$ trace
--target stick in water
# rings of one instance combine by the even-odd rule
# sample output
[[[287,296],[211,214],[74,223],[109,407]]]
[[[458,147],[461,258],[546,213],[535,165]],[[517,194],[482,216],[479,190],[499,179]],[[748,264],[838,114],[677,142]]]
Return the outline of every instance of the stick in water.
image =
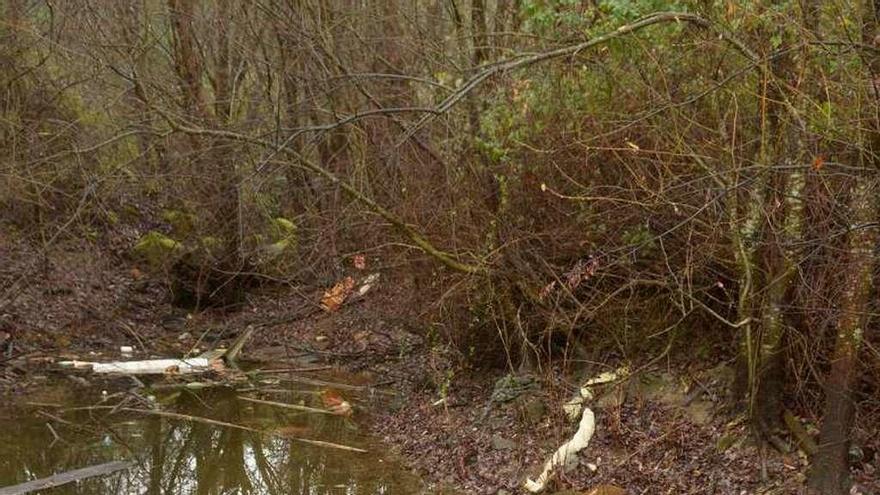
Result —
[[[128,469],[132,464],[125,461],[115,461],[70,471],[12,486],[0,488],[0,495],[20,495],[40,490],[48,489],[88,478],[110,474],[122,470]]]
[[[307,412],[326,414],[334,414],[333,411],[294,404],[284,403],[280,402],[257,399],[244,396],[236,396],[240,400],[265,405],[282,408]]]
[[[130,408],[121,408],[121,410],[132,412],[159,416],[188,421],[198,422],[259,433],[265,433],[256,429],[241,425],[214,420],[207,418],[176,413],[146,409]],[[330,442],[294,437],[284,437],[291,440],[313,445],[355,452],[362,453],[367,453],[367,450],[340,444]],[[0,495],[6,495],[1,492]]]

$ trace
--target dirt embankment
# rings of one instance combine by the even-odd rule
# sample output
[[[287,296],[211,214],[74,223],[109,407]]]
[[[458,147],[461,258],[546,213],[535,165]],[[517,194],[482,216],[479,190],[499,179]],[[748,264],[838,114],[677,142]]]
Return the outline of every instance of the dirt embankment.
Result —
[[[117,357],[119,345],[131,345],[148,355],[175,356],[228,343],[250,324],[261,327],[245,349],[245,356],[274,363],[320,364],[355,372],[363,380],[398,392],[384,407],[372,413],[370,428],[433,488],[463,493],[502,494],[522,493],[523,479],[535,475],[549,455],[577,429],[560,408],[588,375],[622,364],[614,362],[568,374],[553,369],[532,378],[529,385],[490,401],[504,383],[505,370],[473,369],[452,347],[420,330],[411,302],[412,287],[389,272],[368,296],[331,313],[316,310],[322,291],[319,287],[307,292],[275,289],[250,297],[246,306],[234,312],[211,310],[193,315],[167,304],[163,284],[130,265],[84,246],[70,246],[36,263],[27,248],[8,244],[0,245],[0,259],[6,260],[0,273],[5,299],[0,318],[0,393],[26,395],[29,386],[39,382],[54,359]],[[580,492],[601,485],[621,487],[628,493],[799,493],[807,462],[795,447],[789,455],[756,447],[748,438],[746,425],[724,409],[725,367],[701,367],[682,362],[678,367],[642,369],[628,379],[606,388],[592,404],[597,416],[596,435],[567,471],[557,475],[548,491],[571,489]],[[880,441],[861,428],[857,442],[863,452],[856,477],[868,490],[879,491],[876,450]]]

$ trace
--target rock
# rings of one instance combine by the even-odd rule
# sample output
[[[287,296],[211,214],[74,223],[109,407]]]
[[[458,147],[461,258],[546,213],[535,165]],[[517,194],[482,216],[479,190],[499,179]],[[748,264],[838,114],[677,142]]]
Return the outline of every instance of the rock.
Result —
[[[509,491],[503,488],[500,489],[496,491],[496,495],[511,495]]]
[[[163,328],[167,330],[181,330],[187,326],[188,320],[188,315],[184,314],[176,313],[172,313],[167,315],[163,316],[160,323]]]
[[[637,380],[633,380],[631,387],[630,387],[635,396],[643,400],[654,401],[669,407],[679,406],[685,403],[687,397],[681,389],[680,385],[672,375],[668,373],[652,374],[646,373]]]
[[[707,401],[695,401],[684,408],[686,416],[694,423],[700,425],[705,425],[710,423],[713,417],[713,413],[714,407],[712,403]]]
[[[608,391],[596,400],[595,405],[596,409],[605,410],[612,409],[617,409],[623,405],[626,400],[627,394],[627,387],[623,386],[617,386]]]
[[[528,424],[536,424],[543,420],[547,410],[543,400],[539,397],[524,397],[519,403],[519,412],[523,421]]]
[[[724,388],[728,388],[734,380],[735,374],[734,368],[726,364],[723,363],[711,369],[706,371],[706,375],[710,382],[711,383],[719,385]]]
[[[516,447],[516,443],[513,441],[505,438],[498,435],[493,435],[491,438],[491,443],[492,447],[496,450],[511,450]]]

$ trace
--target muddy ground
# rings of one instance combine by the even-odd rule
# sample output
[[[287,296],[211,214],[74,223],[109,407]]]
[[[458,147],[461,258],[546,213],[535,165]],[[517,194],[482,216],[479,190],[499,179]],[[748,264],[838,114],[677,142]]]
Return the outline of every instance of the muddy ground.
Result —
[[[502,367],[479,367],[479,356],[466,358],[430,331],[413,299],[413,281],[392,269],[382,270],[382,281],[362,299],[328,314],[318,307],[324,287],[285,289],[276,286],[252,293],[244,307],[231,311],[211,310],[193,313],[170,306],[161,278],[86,244],[67,245],[42,254],[35,248],[0,238],[0,394],[7,400],[24,397],[46,377],[55,360],[76,358],[117,359],[120,345],[134,345],[142,355],[175,356],[228,344],[249,325],[259,328],[244,350],[245,357],[280,366],[327,366],[355,373],[359,381],[397,392],[384,406],[370,412],[366,423],[432,490],[453,493],[496,494],[524,493],[521,487],[526,476],[534,475],[548,456],[576,430],[561,408],[585,378],[625,363],[592,363],[564,373],[551,367],[536,374],[537,385],[503,402],[490,402],[497,381],[507,373]],[[589,447],[579,455],[579,462],[557,478],[547,493],[568,489],[584,491],[599,485],[618,486],[630,494],[705,494],[798,493],[806,471],[806,458],[786,436],[792,452],[785,454],[753,444],[743,421],[726,407],[725,392],[730,373],[724,363],[662,361],[645,369],[633,365],[631,377],[605,389],[592,405],[597,417],[596,433]],[[880,493],[880,441],[875,426],[861,423],[856,433],[856,478],[867,493]]]

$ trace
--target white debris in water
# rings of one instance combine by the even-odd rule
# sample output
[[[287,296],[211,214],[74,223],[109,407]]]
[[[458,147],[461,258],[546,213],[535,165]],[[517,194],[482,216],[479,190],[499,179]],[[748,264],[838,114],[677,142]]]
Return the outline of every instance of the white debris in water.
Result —
[[[177,374],[198,373],[210,370],[210,360],[203,358],[192,358],[188,359],[162,359],[139,361],[119,361],[107,363],[103,363],[80,361],[66,361],[58,364],[78,368],[91,368],[94,373],[105,374],[111,373],[126,374],[161,374],[168,373]]]

